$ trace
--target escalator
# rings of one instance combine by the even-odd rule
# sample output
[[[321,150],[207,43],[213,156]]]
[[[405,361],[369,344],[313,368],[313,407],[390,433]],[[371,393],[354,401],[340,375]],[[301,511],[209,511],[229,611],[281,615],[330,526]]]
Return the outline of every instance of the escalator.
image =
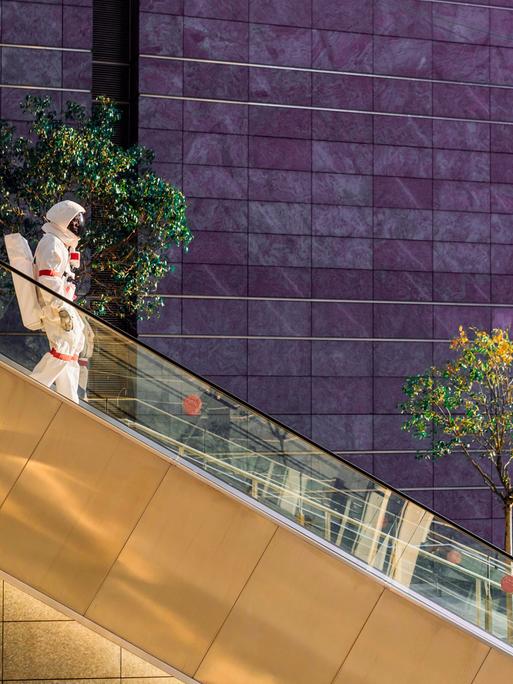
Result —
[[[48,347],[44,335],[22,330],[12,287],[12,268],[0,263],[0,575],[30,589],[83,624],[117,642],[182,681],[209,684],[386,684],[394,682],[484,684],[513,674],[513,623],[507,591],[513,560],[504,553],[141,344],[84,312],[95,334],[88,398],[78,406],[33,381],[28,374]],[[122,388],[116,396],[104,388]]]

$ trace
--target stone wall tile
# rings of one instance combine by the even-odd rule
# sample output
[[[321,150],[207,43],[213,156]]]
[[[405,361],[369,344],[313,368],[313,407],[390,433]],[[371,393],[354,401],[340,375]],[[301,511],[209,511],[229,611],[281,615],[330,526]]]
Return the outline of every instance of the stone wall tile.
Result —
[[[248,265],[253,266],[308,267],[311,265],[312,253],[311,238],[308,236],[282,235],[250,234],[248,245]]]
[[[308,204],[302,203],[270,202],[253,201],[249,203],[249,231],[253,233],[279,234],[302,235],[310,235],[312,231],[312,209]]]
[[[2,4],[2,42],[26,45],[55,46],[62,46],[62,8],[56,5],[42,4],[34,2],[29,3],[4,0]],[[80,44],[75,47],[82,47]],[[78,31],[78,36],[82,32]]]
[[[306,337],[311,335],[311,304],[307,302],[279,301],[267,300],[269,301],[250,301],[248,307],[248,335]]]
[[[312,0],[313,18],[313,26],[317,28],[323,28],[344,31],[351,31],[363,33],[372,33],[372,4],[371,0],[345,0],[342,4],[336,0]]]
[[[382,271],[376,270],[373,273],[373,285],[374,299],[379,300],[431,301],[433,296],[432,272],[401,271],[403,270],[393,271],[386,270]]]
[[[433,110],[432,93],[432,86],[430,82],[419,80],[392,80],[384,78],[374,78],[374,111],[391,112],[410,114],[431,115]]]
[[[371,300],[373,296],[373,288],[372,271],[364,269],[313,268],[311,273],[312,285],[312,297],[322,299],[349,299],[356,300],[360,299]]]
[[[402,208],[423,209],[431,209],[433,192],[432,184],[431,180],[423,179],[406,178],[384,177],[374,177],[374,207]]]
[[[373,167],[373,150],[371,145],[346,142],[338,142],[314,141],[312,145],[313,151],[313,170],[323,172],[355,174],[371,174]]]
[[[183,276],[183,289],[189,294],[207,295],[216,296],[247,296],[248,292],[247,271],[247,266],[240,266],[220,264],[188,264]]]
[[[434,239],[444,241],[469,242],[477,242],[488,243],[490,239],[490,218],[489,214],[483,213],[461,212],[453,211],[435,211],[433,215],[433,233]]]
[[[432,77],[433,57],[432,41],[394,37],[374,36],[374,73],[423,78],[428,78]]]
[[[248,376],[248,402],[258,406],[263,412],[270,413],[311,414],[311,378],[297,377],[256,377]]]
[[[251,68],[249,76],[249,100],[254,102],[308,106],[312,103],[312,74],[306,71],[264,68]]]
[[[373,409],[372,393],[372,378],[368,377],[318,377],[312,384],[312,412],[317,415],[338,413],[347,414],[371,414]]]
[[[372,73],[373,63],[373,52],[372,37],[366,34],[323,30],[314,30],[312,34],[312,67],[318,69],[349,71],[355,71],[361,73]]]
[[[312,167],[312,146],[310,141],[290,138],[284,139],[278,139],[271,137],[255,137],[250,137],[249,146],[249,165],[256,168],[277,169],[284,169],[300,171],[310,171]]]
[[[317,377],[372,377],[373,357],[372,342],[361,341],[317,340],[312,342],[312,376]]]
[[[266,64],[302,67],[310,67],[312,63],[311,33],[309,29],[287,26],[281,26],[261,24],[251,24],[249,35],[249,61],[253,64]]]
[[[372,336],[372,305],[363,303],[334,303],[314,302],[312,306],[312,332],[315,337],[344,337],[355,338]]]
[[[257,22],[275,24],[282,24],[288,26],[311,26],[312,18],[312,5],[311,0],[250,0],[250,12],[249,19],[253,22]]]
[[[311,372],[311,342],[300,340],[248,340],[248,371],[251,376],[309,376]]]
[[[435,241],[433,244],[433,266],[435,271],[450,272],[483,273],[489,273],[490,269],[490,249],[488,245],[473,243],[449,242],[443,242]]]
[[[487,307],[443,306],[434,306],[434,334],[437,339],[449,339],[457,336],[460,324],[466,328],[471,326],[483,329],[489,329],[491,324],[491,310]]]
[[[248,130],[248,109],[246,105],[229,105],[220,103],[216,103],[192,101],[184,101],[183,106],[184,129],[188,131],[195,131],[213,133],[247,134]]]
[[[139,61],[139,87],[142,94],[172,95],[179,96],[183,94],[183,68],[180,63],[171,61],[160,61],[156,69],[156,60],[142,57]]]
[[[489,274],[449,273],[439,273],[435,272],[433,275],[433,301],[463,302],[486,303],[491,302],[491,278]]]
[[[430,240],[433,235],[433,212],[429,210],[407,209],[377,208],[373,210],[374,222],[374,236],[381,238],[399,239],[420,240]]]
[[[441,150],[437,149],[433,151],[434,177],[438,179],[465,180],[483,182],[488,182],[490,179],[490,155],[485,152],[480,152],[453,150]]]
[[[64,7],[62,17],[63,47],[79,48],[88,50],[92,50],[92,6],[77,6],[73,4]]]
[[[378,34],[428,39],[432,38],[432,20],[431,7],[418,0],[376,0],[374,7],[374,31]]]
[[[395,145],[401,145],[417,147],[432,147],[433,127],[434,122],[430,119],[417,118],[405,116],[400,117],[383,115],[381,116],[374,116],[374,142],[378,144]]]
[[[377,145],[374,148],[374,174],[382,176],[395,176],[425,178],[431,178],[433,175],[432,151],[429,149],[420,149],[408,147]]]
[[[372,269],[372,241],[369,239],[349,237],[350,238],[336,237],[314,237],[312,240],[312,266],[318,268],[361,269]]]
[[[367,111],[372,111],[373,91],[372,79],[358,76],[350,76],[342,74],[314,73],[312,81],[312,105],[319,107],[362,110]]]
[[[184,95],[191,97],[210,98],[215,99],[248,101],[248,87],[249,80],[248,67],[213,63],[191,62],[186,62],[183,66],[184,74]],[[182,64],[177,65],[182,69]]]
[[[312,115],[312,136],[314,140],[329,140],[347,142],[371,143],[373,140],[373,121],[371,115],[360,114],[356,114],[348,112],[320,111],[314,111]]]
[[[310,268],[254,266],[248,267],[248,295],[255,297],[286,297],[301,298],[310,297],[312,286],[312,277]]]
[[[490,11],[483,7],[475,7],[453,4],[438,4],[433,9],[433,36],[435,40],[487,45],[490,38]]]
[[[186,57],[215,60],[224,60],[238,62],[248,62],[248,28],[245,23],[238,21],[228,21],[190,17],[184,17],[183,53]]]
[[[468,121],[435,120],[433,123],[433,146],[440,148],[453,148],[463,150],[479,150],[488,152],[490,148],[490,125],[478,122]],[[493,126],[492,131],[497,127]],[[512,131],[508,131],[510,135]]]
[[[313,415],[312,417],[312,439],[316,442],[333,451],[360,450],[372,450],[372,415]]]
[[[433,83],[433,112],[434,116],[475,119],[482,119],[486,120],[490,118],[490,88],[468,85],[464,85],[445,83]],[[495,118],[493,101],[494,93],[493,88],[491,91],[492,103],[492,110],[491,117]]]
[[[373,229],[373,218],[372,209],[368,207],[348,207],[332,205],[313,205],[312,210],[312,229],[313,235],[323,235],[341,237],[354,237],[358,238],[367,237],[372,237]]]
[[[430,339],[433,335],[433,315],[431,306],[414,304],[410,305],[392,304],[374,304],[374,336],[378,338],[423,339]]]
[[[184,53],[182,48],[184,37],[183,30],[184,30],[182,17],[170,14],[165,14],[141,12],[139,29],[140,53],[145,54],[171,56],[180,56]]]
[[[185,132],[183,142],[183,146],[184,162],[188,164],[197,164],[227,166],[236,166],[243,167],[247,166],[248,161],[247,136],[190,132]]]
[[[184,15],[198,17],[206,17],[233,20],[247,21],[249,9],[249,0],[218,0],[214,3],[210,0],[184,0]]]
[[[326,173],[313,173],[313,202],[338,205],[361,206],[359,207],[371,206],[372,202],[372,177],[359,175],[349,175]]]
[[[433,77],[437,79],[483,83],[490,83],[490,50],[487,46],[450,43],[434,43],[433,50]]]

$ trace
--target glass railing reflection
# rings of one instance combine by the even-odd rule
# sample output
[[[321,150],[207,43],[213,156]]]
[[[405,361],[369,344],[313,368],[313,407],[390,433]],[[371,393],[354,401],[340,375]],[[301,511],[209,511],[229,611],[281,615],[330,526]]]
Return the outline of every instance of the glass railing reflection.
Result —
[[[290,520],[392,583],[408,590],[513,646],[513,625],[508,610],[505,578],[512,575],[511,560],[503,553],[295,433],[230,395],[95,318],[83,310],[78,311],[88,321],[94,334],[94,351],[89,363],[88,401],[83,403],[169,450],[194,466]],[[6,266],[0,266],[2,275],[0,293],[0,359],[29,372],[48,348],[44,334],[24,330],[20,321],[10,275]]]

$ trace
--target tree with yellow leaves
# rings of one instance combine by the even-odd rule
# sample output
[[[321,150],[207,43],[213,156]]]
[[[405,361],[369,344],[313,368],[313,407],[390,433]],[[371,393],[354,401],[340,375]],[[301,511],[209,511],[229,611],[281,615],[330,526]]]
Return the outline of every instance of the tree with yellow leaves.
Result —
[[[407,399],[400,407],[402,413],[410,416],[403,428],[421,439],[430,439],[430,446],[419,452],[419,456],[433,460],[455,453],[462,453],[494,494],[501,500],[505,518],[505,536],[504,547],[507,553],[513,553],[513,343],[508,330],[495,329],[490,333],[472,328],[467,332],[460,326],[459,333],[450,344],[456,358],[441,367],[432,367],[423,373],[408,378],[404,387]]]

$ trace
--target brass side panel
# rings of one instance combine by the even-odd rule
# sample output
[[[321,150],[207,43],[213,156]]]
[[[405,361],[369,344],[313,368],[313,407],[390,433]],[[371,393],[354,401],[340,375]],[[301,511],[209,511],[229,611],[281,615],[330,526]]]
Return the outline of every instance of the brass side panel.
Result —
[[[58,410],[60,403],[59,398],[48,395],[42,390],[0,366],[0,503],[2,502],[29,458],[41,437]]]
[[[120,550],[161,481],[168,467],[164,461],[70,406],[63,405],[0,510],[0,548],[1,568],[15,577],[40,590],[79,612],[85,611]]]
[[[3,680],[3,684],[113,684],[121,680],[117,679],[114,680],[111,678],[109,679],[66,679],[65,682],[61,679],[32,680]]]
[[[200,667],[195,677],[205,684],[261,684],[265,682],[280,684],[331,684],[343,660],[383,590],[377,583],[286,530],[279,529]]]
[[[471,684],[490,648],[475,638],[387,589],[383,594],[349,654],[333,684],[396,684],[400,683],[429,684]]]
[[[185,673],[193,674],[276,529],[273,523],[178,468],[171,468],[87,613],[89,618]]]
[[[173,677],[168,676],[166,677],[138,678],[123,678],[120,680],[122,684],[181,684],[180,681]],[[88,682],[81,682],[81,684],[91,684]],[[109,684],[113,684],[112,680]]]
[[[153,665],[145,661],[134,654],[122,648],[121,655],[121,674],[122,678],[151,678],[166,676],[166,673]]]
[[[4,586],[4,601],[3,620],[7,622],[34,621],[67,621],[71,619],[68,617],[5,581]]]
[[[23,623],[4,623],[4,661],[3,676],[4,680],[15,679],[62,679],[67,680],[75,678],[104,678],[120,676],[120,647],[75,622],[23,622]]]
[[[494,649],[491,649],[473,684],[496,684],[499,682],[513,682],[513,659],[512,657]]]

